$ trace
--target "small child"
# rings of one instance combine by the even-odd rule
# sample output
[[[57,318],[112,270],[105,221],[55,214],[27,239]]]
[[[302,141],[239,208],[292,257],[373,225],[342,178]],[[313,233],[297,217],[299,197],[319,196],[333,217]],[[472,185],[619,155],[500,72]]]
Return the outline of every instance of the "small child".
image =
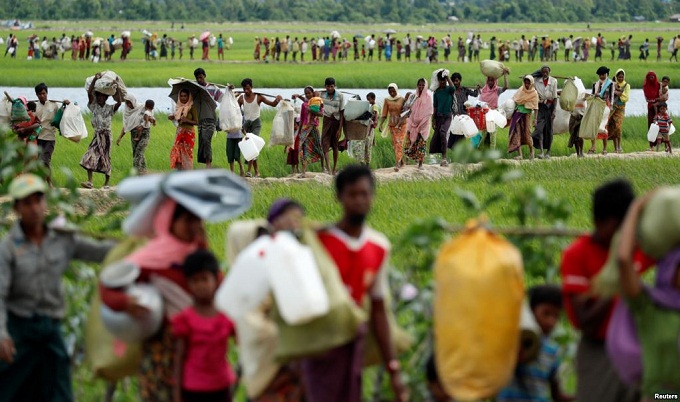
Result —
[[[667,112],[667,104],[664,102],[659,102],[657,105],[657,113],[654,119],[654,123],[656,123],[659,127],[659,132],[657,137],[657,141],[656,150],[658,153],[661,142],[665,144],[665,151],[670,154],[672,154],[670,139],[669,135],[670,127],[673,122],[670,116]]]
[[[664,102],[668,101],[669,97],[669,91],[670,77],[666,76],[663,76],[661,82],[659,99]]]
[[[174,376],[173,397],[175,402],[231,401],[230,388],[236,381],[236,376],[226,359],[229,338],[235,336],[235,326],[227,316],[217,310],[214,305],[214,295],[218,285],[219,267],[215,256],[207,250],[199,250],[187,256],[182,268],[189,290],[195,303],[172,318],[172,331],[176,339],[176,348],[174,366]]]
[[[142,124],[135,130],[136,134],[132,139],[133,153],[133,165],[134,167],[140,175],[146,174],[146,168],[145,151],[148,145],[150,137],[150,129],[152,125],[156,127],[156,121],[153,114],[153,111],[155,104],[153,100],[146,100],[144,107],[143,118]]]
[[[31,101],[26,104],[27,113],[29,117],[28,121],[17,123],[13,125],[13,129],[21,141],[27,144],[31,143],[37,145],[37,137],[41,130],[41,122],[35,113],[36,111],[36,103]]]
[[[310,99],[309,99],[308,103],[309,107],[313,112],[318,113],[320,112],[321,104],[322,106],[323,102],[322,98],[318,96],[315,96]]]
[[[366,49],[365,45],[362,45],[361,52],[362,61],[366,61]]]
[[[538,357],[535,361],[517,364],[515,371],[515,375],[509,384],[499,394],[496,401],[500,402],[507,401],[532,401],[541,402],[558,401],[562,402],[575,401],[574,397],[563,393],[561,387],[558,375],[558,370],[560,366],[559,353],[559,346],[548,338],[559,321],[562,310],[562,294],[559,287],[552,285],[540,285],[529,289],[528,296],[532,312],[542,332],[541,348]]]

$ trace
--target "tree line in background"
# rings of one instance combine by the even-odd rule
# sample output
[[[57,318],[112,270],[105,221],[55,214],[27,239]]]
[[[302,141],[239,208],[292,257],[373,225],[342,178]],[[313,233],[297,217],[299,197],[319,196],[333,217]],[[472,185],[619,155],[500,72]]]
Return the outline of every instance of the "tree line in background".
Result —
[[[680,11],[680,0],[581,0],[577,1],[563,0],[374,0],[154,0],[26,0],[20,1],[0,0],[0,9],[4,10],[7,18],[46,20],[65,19],[165,20],[178,22],[203,21],[330,21],[363,23],[386,22],[409,23],[434,23],[446,21],[448,16],[455,16],[461,21],[498,22],[525,22],[632,21],[637,15],[649,20],[665,20],[676,10]]]

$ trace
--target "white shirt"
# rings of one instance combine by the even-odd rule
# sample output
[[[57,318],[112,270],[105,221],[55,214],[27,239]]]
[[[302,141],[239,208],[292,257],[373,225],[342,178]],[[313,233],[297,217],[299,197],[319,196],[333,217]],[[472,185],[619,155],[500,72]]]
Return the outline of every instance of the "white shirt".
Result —
[[[55,102],[46,101],[44,106],[39,100],[36,104],[36,110],[35,114],[40,120],[42,129],[38,136],[38,140],[52,141],[56,141],[56,127],[51,126],[51,122],[60,106]]]
[[[548,84],[546,87],[544,84],[543,77],[539,77],[539,78],[535,80],[535,88],[538,93],[539,97],[539,101],[543,103],[548,100],[553,100],[557,99],[557,81],[555,78],[551,77],[548,78]]]

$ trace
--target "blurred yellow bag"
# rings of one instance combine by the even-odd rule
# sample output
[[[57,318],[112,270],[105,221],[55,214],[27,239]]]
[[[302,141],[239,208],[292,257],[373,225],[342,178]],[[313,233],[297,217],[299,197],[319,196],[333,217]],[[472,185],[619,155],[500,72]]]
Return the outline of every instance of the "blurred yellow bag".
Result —
[[[101,298],[97,287],[94,292],[89,311],[85,331],[85,338],[86,356],[95,377],[114,382],[129,376],[137,375],[140,369],[141,355],[141,344],[127,344],[118,340],[105,328],[101,318]],[[123,241],[111,250],[102,264],[102,268],[122,259],[145,244],[145,239],[132,237]]]
[[[512,376],[517,361],[520,331],[520,314],[524,297],[523,264],[520,252],[509,242],[483,227],[475,220],[466,225],[466,231],[443,245],[435,262],[434,272],[435,284],[434,316],[435,360],[440,380],[445,390],[456,400],[473,400],[491,398],[508,383]]]

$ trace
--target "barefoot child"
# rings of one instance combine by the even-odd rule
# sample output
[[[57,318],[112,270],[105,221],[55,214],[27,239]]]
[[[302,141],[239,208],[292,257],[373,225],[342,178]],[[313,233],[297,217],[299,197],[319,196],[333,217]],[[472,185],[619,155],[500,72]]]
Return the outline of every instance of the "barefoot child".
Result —
[[[97,80],[101,78],[101,74],[97,73],[92,81],[88,90],[88,107],[92,112],[92,116],[91,123],[94,129],[93,139],[89,146],[87,151],[81,159],[80,164],[87,172],[88,178],[86,182],[82,182],[81,186],[89,189],[93,188],[92,180],[93,172],[101,173],[105,175],[105,182],[103,188],[108,190],[111,172],[111,145],[112,137],[111,133],[112,117],[121,105],[120,101],[113,105],[107,104],[108,95],[98,92],[94,90]]]
[[[218,285],[219,265],[213,254],[205,250],[200,250],[188,255],[182,268],[189,290],[195,303],[172,318],[172,331],[177,340],[174,365],[173,402],[231,401],[230,388],[236,381],[236,376],[226,359],[229,338],[235,336],[235,327],[231,320],[225,315],[217,310],[214,305],[214,295]]]
[[[178,123],[174,145],[171,150],[170,159],[170,169],[189,170],[193,169],[193,150],[195,142],[195,131],[194,127],[198,124],[198,113],[196,109],[193,105],[193,99],[188,89],[182,89],[179,94],[175,113],[168,116],[169,120],[174,121]]]
[[[654,123],[656,123],[659,127],[659,132],[657,137],[656,148],[657,153],[661,143],[665,143],[665,151],[670,154],[672,154],[672,152],[669,134],[670,127],[673,122],[670,116],[667,112],[667,104],[664,102],[659,102],[657,105],[657,113],[654,119]]]
[[[146,168],[145,151],[148,145],[150,137],[150,129],[152,125],[156,127],[156,121],[153,114],[153,111],[155,104],[153,100],[147,100],[144,105],[143,120],[141,125],[132,139],[133,153],[133,165],[134,167],[140,175],[146,174]]]

